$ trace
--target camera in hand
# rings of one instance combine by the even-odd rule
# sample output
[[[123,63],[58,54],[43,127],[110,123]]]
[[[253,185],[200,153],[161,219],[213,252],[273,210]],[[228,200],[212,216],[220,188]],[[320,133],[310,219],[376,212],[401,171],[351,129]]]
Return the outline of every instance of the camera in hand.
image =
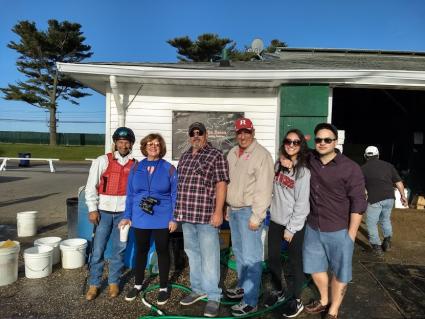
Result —
[[[153,207],[158,204],[159,204],[159,200],[155,198],[148,196],[150,197],[143,198],[140,203],[139,205],[142,210],[146,213],[150,215],[153,215]]]

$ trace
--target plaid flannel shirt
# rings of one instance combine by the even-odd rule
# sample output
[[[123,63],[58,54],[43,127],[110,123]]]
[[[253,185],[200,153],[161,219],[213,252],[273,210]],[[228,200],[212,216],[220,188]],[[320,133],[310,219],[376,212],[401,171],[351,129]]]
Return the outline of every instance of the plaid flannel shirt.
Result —
[[[208,224],[215,208],[216,192],[216,183],[223,181],[229,182],[228,164],[221,151],[208,144],[192,156],[192,148],[185,152],[179,160],[178,169],[178,186],[176,207],[174,213],[175,220],[181,222]]]

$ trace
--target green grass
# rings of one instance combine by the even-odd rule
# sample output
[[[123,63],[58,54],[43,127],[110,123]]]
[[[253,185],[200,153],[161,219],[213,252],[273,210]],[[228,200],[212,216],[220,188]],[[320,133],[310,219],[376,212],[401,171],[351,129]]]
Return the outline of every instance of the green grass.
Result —
[[[18,144],[0,143],[0,157],[18,157],[18,153],[31,153],[31,157],[36,158],[57,158],[61,160],[78,161],[83,161],[87,158],[95,158],[100,155],[104,154],[104,146],[54,146],[35,144]]]

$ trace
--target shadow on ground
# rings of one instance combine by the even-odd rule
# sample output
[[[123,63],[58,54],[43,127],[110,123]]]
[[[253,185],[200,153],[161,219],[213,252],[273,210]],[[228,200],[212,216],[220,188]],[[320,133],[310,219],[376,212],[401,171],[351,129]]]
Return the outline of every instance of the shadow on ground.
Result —
[[[28,177],[24,177],[10,176],[0,176],[0,183],[4,183],[17,181],[22,180],[28,179]]]
[[[56,193],[51,193],[43,195],[32,196],[16,199],[4,201],[0,202],[0,207],[4,207],[17,204],[29,202],[34,201],[45,198],[55,195],[60,194],[59,192],[54,192]]]

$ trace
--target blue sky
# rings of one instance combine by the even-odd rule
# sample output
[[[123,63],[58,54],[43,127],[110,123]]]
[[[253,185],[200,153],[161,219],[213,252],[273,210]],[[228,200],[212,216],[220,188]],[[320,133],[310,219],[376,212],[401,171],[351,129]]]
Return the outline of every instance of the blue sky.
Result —
[[[425,0],[358,0],[354,1],[328,0],[276,0],[262,1],[240,0],[191,1],[141,0],[76,0],[70,1],[46,0],[40,1],[26,0],[2,1],[0,16],[0,88],[23,78],[16,69],[15,62],[18,55],[6,47],[7,42],[18,39],[10,30],[20,20],[36,21],[38,27],[44,29],[48,19],[67,20],[80,23],[88,44],[92,46],[93,56],[89,61],[104,62],[176,62],[176,52],[166,41],[177,36],[187,35],[193,38],[208,31],[233,39],[241,49],[258,36],[267,44],[271,39],[278,38],[292,47],[340,48],[425,51]],[[59,108],[59,132],[104,133],[104,123],[67,123],[90,119],[94,122],[103,122],[105,114],[105,97],[91,90],[93,95],[80,100],[80,105],[76,106],[61,102]],[[21,102],[6,101],[0,98],[0,130],[21,131],[47,131],[47,112]],[[4,119],[19,119],[14,121]]]

